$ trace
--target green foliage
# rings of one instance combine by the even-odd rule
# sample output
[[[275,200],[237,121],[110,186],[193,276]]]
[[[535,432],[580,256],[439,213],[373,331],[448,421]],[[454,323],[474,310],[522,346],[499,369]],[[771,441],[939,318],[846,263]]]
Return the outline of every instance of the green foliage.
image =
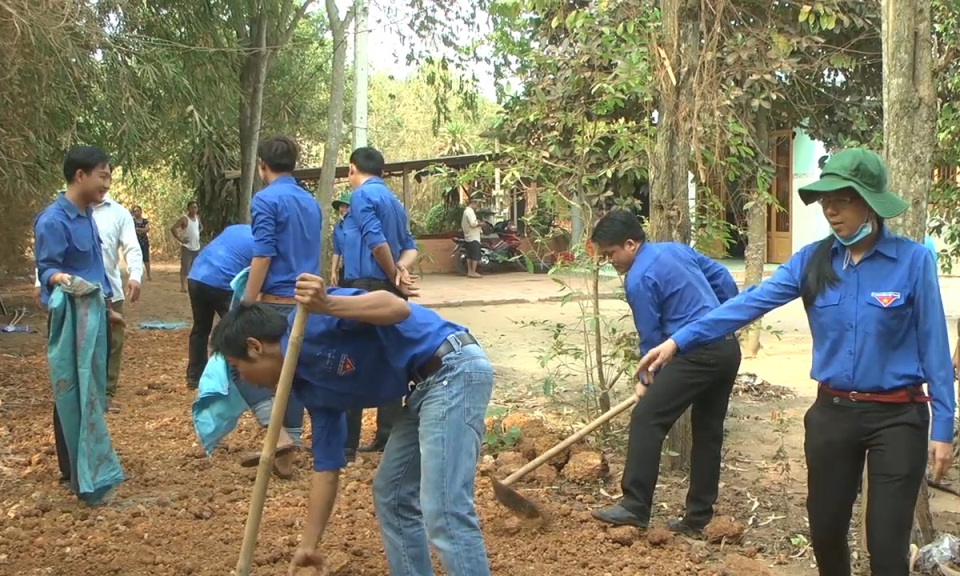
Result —
[[[441,203],[433,206],[426,215],[423,225],[423,232],[426,234],[439,234],[454,231],[459,231],[461,228],[461,223],[465,206],[458,204]]]
[[[518,426],[513,426],[506,430],[502,430],[499,425],[495,429],[489,430],[484,434],[483,443],[488,453],[495,453],[510,449],[516,445],[520,438],[522,429]]]

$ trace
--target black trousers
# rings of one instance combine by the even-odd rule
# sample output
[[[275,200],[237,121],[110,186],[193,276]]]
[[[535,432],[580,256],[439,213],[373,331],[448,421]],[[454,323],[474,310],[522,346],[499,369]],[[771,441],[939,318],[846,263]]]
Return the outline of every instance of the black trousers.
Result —
[[[821,393],[805,416],[805,452],[808,471],[808,491],[807,504],[812,546],[818,563],[820,576],[851,576],[848,536],[853,506],[860,486],[865,459],[868,464],[867,542],[872,576],[907,576],[909,572],[909,547],[915,507],[927,464],[929,409],[926,403],[894,404],[852,401]]]
[[[394,425],[402,414],[403,405],[401,399],[377,407],[377,427],[375,435],[375,442],[386,442]],[[342,280],[340,283],[342,287],[360,289],[367,291],[387,290],[407,300],[407,297],[400,292],[393,283],[385,280],[370,278],[360,278],[362,279]],[[347,411],[347,437],[345,445],[345,449],[349,451],[356,451],[359,446],[362,424],[362,409]]]
[[[208,361],[208,344],[215,314],[221,318],[229,311],[233,293],[194,280],[188,280],[188,292],[192,309],[193,323],[189,339],[189,351],[187,371],[187,381],[194,385],[198,383]]]
[[[55,447],[62,482],[71,480],[71,472],[69,452],[66,442],[65,437],[54,398],[53,409],[53,422],[55,441]],[[112,341],[111,336],[111,332],[108,319],[108,323],[106,333],[106,351],[107,356],[105,366],[109,365]],[[47,328],[49,334],[50,326],[50,319],[48,313],[47,320]]]
[[[691,408],[693,442],[691,458],[690,483],[686,501],[685,523],[693,527],[704,527],[713,517],[713,505],[717,500],[725,419],[731,391],[739,369],[741,357],[739,344],[735,338],[731,337],[676,357],[659,372],[640,403],[633,409],[629,433],[627,457],[622,480],[623,499],[621,505],[642,520],[649,520],[658,476],[663,443],[671,427],[687,409]]]

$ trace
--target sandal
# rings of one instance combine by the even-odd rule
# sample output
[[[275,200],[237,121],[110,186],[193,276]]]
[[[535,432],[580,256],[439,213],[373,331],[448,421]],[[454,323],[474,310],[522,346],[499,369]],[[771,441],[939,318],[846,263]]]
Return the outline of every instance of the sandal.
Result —
[[[246,453],[241,457],[240,462],[241,467],[247,468],[259,466],[261,453],[260,451],[255,452],[251,451]],[[274,457],[284,456],[296,450],[296,446],[292,444],[280,447],[275,450]],[[276,463],[274,467],[276,470]]]

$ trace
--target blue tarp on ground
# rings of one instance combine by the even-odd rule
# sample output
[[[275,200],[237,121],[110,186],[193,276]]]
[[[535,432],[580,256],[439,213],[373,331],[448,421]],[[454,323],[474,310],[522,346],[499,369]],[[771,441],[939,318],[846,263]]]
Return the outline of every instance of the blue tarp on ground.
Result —
[[[195,430],[208,457],[224,437],[234,429],[241,415],[249,408],[230,377],[230,370],[225,358],[216,354],[209,359],[198,386],[198,394],[192,406]],[[237,275],[231,283],[233,291],[233,303],[237,302],[242,296],[246,287],[249,267]]]
[[[47,305],[50,318],[47,353],[53,395],[70,458],[71,487],[80,499],[91,505],[96,505],[123,480],[123,474],[117,457],[113,449],[104,417],[107,370],[107,331],[106,304],[100,287],[75,278],[70,287],[56,286]]]

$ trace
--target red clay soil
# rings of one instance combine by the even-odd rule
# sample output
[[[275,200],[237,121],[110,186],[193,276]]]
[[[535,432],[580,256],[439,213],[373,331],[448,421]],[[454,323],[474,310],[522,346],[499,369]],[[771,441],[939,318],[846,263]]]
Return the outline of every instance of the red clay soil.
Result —
[[[91,510],[58,485],[44,357],[1,358],[4,380],[0,393],[4,403],[0,409],[0,574],[127,575],[221,575],[231,573],[239,551],[255,470],[241,469],[236,462],[241,451],[256,448],[260,432],[249,417],[213,458],[206,458],[196,443],[190,415],[191,394],[183,386],[185,332],[130,332],[120,393],[121,413],[107,416],[115,446],[128,478],[107,505]],[[552,570],[568,575],[633,575],[720,574],[724,564],[716,555],[679,538],[644,538],[627,530],[606,530],[591,519],[586,505],[567,495],[579,492],[575,486],[562,494],[527,485],[553,518],[547,527],[524,525],[495,502],[488,478],[478,479],[477,498],[493,573],[516,576],[541,575]],[[322,547],[334,575],[382,575],[387,573],[369,489],[376,461],[363,458],[345,471],[338,508]],[[256,574],[282,574],[298,541],[307,501],[309,455],[301,452],[298,471],[293,481],[272,481],[255,558]]]

